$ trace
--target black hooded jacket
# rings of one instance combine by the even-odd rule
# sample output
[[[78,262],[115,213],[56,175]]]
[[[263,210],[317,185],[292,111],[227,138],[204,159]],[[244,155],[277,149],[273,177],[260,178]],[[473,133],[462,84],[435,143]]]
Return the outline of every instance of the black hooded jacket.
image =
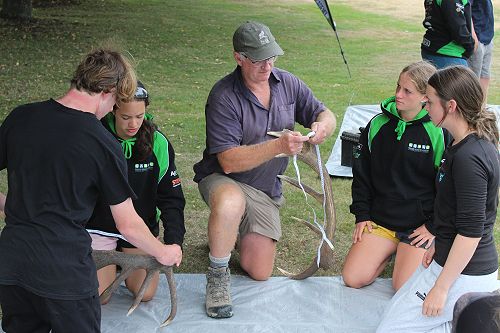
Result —
[[[432,233],[433,209],[435,193],[435,177],[445,148],[449,141],[449,137],[444,130],[433,125],[426,110],[422,109],[412,121],[405,121],[398,115],[394,96],[382,102],[381,106],[382,112],[371,119],[361,135],[359,144],[355,148],[353,163],[352,203],[349,210],[356,216],[356,223],[364,221],[372,221],[392,231],[407,231],[418,227],[425,223],[428,230]]]

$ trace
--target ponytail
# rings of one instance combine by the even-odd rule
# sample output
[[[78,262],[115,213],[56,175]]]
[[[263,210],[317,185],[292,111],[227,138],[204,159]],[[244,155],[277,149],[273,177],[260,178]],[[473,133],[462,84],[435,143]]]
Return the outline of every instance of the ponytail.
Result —
[[[495,113],[488,109],[483,105],[478,115],[478,118],[474,127],[476,131],[478,136],[486,139],[492,142],[497,146],[499,142],[499,135],[496,116]]]

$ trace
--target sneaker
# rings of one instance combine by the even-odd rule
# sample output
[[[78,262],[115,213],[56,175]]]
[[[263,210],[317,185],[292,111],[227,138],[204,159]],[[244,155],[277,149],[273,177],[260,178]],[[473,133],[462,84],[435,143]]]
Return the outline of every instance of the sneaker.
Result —
[[[207,275],[206,296],[206,312],[209,317],[216,318],[229,318],[233,315],[230,291],[230,269],[227,267],[215,268],[209,267]]]

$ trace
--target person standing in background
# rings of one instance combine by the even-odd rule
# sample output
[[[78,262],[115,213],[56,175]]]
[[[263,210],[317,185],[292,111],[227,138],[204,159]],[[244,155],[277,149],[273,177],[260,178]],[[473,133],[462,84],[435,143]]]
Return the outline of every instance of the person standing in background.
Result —
[[[490,78],[490,71],[492,59],[494,30],[494,21],[493,6],[491,0],[469,0],[471,1],[473,36],[476,41],[477,48],[470,58],[468,60],[468,65],[478,77],[485,96],[485,101],[486,103]]]
[[[467,66],[467,60],[474,51],[475,47],[475,42],[472,36],[471,17],[471,8],[469,0],[424,0],[425,14],[423,25],[426,30],[421,46],[421,55],[423,60],[431,61],[437,69],[446,67],[450,65],[462,65]]]

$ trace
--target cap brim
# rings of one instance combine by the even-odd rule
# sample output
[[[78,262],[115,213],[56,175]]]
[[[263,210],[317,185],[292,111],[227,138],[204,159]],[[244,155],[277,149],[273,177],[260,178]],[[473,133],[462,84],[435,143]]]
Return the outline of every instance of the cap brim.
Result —
[[[248,50],[245,52],[246,56],[247,56],[253,60],[258,61],[264,60],[276,56],[280,56],[284,54],[284,52],[278,44],[274,41],[262,47],[249,51]]]

